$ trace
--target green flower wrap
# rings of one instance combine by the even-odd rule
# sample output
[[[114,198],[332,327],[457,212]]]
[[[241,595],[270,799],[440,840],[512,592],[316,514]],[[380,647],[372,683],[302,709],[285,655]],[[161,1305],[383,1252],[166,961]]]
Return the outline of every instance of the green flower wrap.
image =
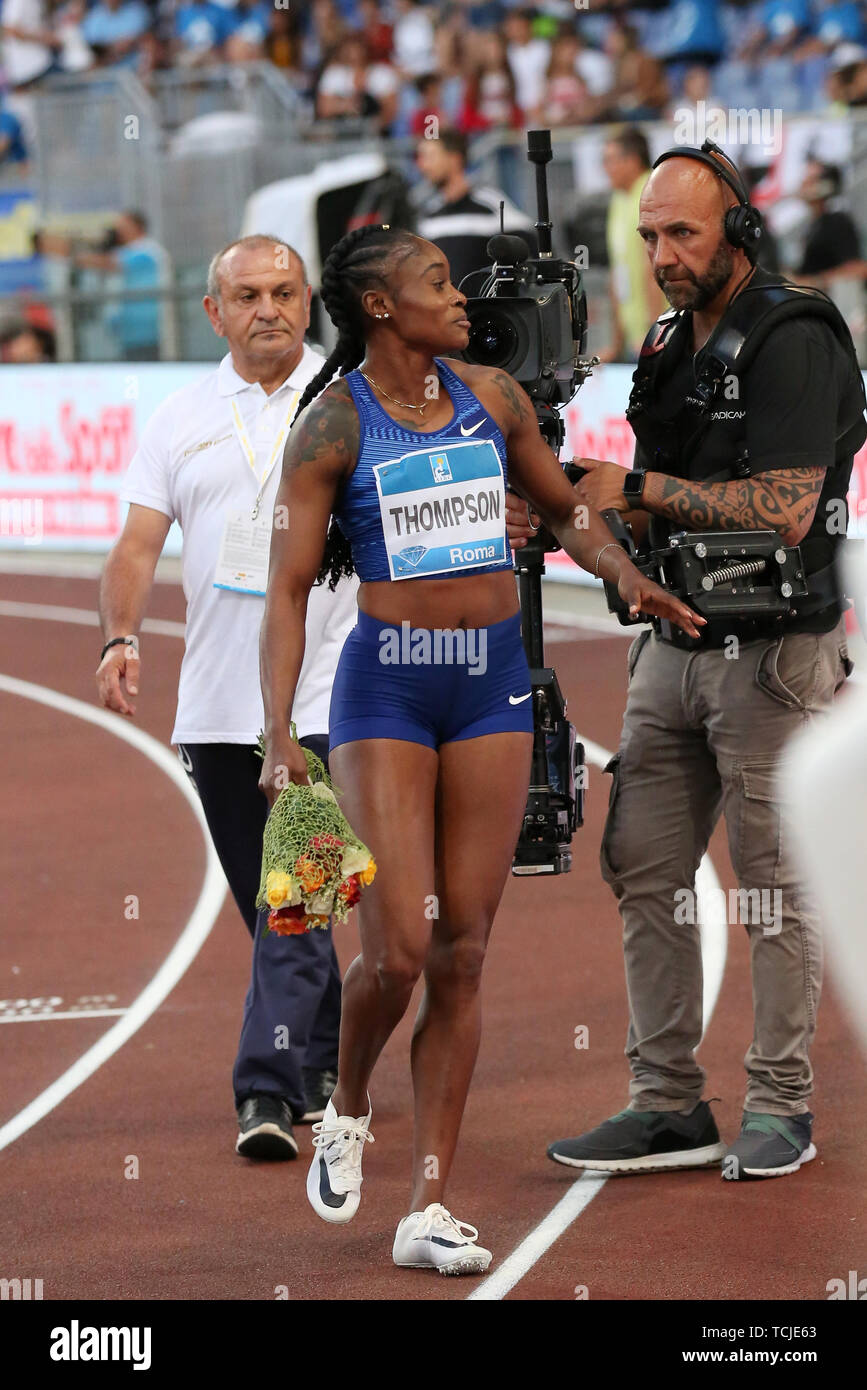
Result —
[[[269,928],[294,932],[327,925],[329,915],[343,922],[360,896],[362,888],[372,880],[376,868],[369,850],[358,838],[338,806],[334,788],[322,761],[311,750],[304,749],[311,786],[290,783],[280,792],[270,812],[264,832],[262,867],[256,905],[261,908],[270,907]],[[264,757],[264,738],[259,736],[259,752]],[[295,724],[290,727],[295,739]]]

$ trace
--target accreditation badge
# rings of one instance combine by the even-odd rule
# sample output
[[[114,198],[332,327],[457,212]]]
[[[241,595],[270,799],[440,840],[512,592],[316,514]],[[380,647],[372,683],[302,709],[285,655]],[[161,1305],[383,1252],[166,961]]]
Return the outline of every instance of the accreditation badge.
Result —
[[[252,520],[248,512],[240,512],[227,517],[222,536],[214,580],[214,587],[241,593],[264,596],[266,591],[271,535],[270,520]]]
[[[385,548],[392,580],[463,572],[510,559],[505,523],[505,491],[502,463],[492,440],[473,440],[417,450],[373,467],[378,493]]]

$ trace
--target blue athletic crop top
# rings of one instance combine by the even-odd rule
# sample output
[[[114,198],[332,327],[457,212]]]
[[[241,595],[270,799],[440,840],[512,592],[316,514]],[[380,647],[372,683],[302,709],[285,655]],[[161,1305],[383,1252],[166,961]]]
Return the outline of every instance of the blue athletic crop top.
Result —
[[[351,547],[354,566],[362,581],[393,580],[440,575],[488,572],[514,568],[505,523],[505,490],[508,485],[505,442],[499,428],[464,382],[442,359],[434,358],[441,382],[455,406],[451,422],[435,432],[415,432],[400,425],[385,412],[358,368],[345,376],[360,417],[360,437],[357,464],[339,494],[334,514]]]

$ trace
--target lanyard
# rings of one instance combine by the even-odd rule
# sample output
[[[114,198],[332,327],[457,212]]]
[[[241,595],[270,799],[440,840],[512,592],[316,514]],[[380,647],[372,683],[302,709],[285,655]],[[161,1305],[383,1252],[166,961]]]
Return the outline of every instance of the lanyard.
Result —
[[[258,490],[253,509],[251,519],[255,522],[259,513],[263,492],[284,445],[301,392],[296,390],[292,394],[287,412],[282,425],[278,432],[259,482]],[[233,398],[231,405],[235,433],[243,453],[253,473],[257,474],[255,453],[242,419],[236,402]]]

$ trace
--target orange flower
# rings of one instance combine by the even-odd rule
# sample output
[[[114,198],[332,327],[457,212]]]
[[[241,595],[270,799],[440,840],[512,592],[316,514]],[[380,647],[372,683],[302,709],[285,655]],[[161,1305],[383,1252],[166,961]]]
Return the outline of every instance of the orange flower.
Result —
[[[368,862],[367,866],[360,872],[359,876],[362,885],[367,886],[373,882],[377,869],[374,859],[371,857]]]
[[[303,855],[297,859],[295,866],[295,872],[299,880],[303,894],[310,894],[316,892],[321,886],[326,878],[323,868],[313,860]]]

